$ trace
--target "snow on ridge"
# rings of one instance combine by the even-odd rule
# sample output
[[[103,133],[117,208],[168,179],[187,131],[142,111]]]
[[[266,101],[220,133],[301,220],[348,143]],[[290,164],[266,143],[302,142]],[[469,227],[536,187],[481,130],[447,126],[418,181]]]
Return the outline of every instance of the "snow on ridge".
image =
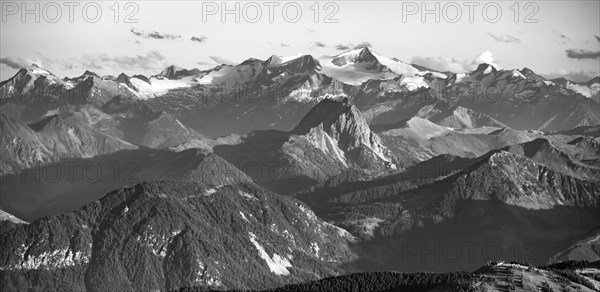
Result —
[[[512,75],[513,77],[517,77],[523,79],[527,79],[525,75],[523,75],[520,71],[516,70],[512,70]]]
[[[38,75],[44,75],[46,76],[50,75],[54,75],[52,73],[47,70],[37,66],[32,66],[26,69],[33,74]]]
[[[298,54],[291,56],[276,56],[279,57],[281,63],[280,64],[280,65],[299,58],[303,56],[308,55],[303,53],[298,53]]]
[[[414,76],[421,72],[420,71],[411,65],[406,63],[393,60],[383,56],[373,51],[370,52],[378,59],[380,63],[386,66],[394,72],[398,74],[404,75],[407,76]]]

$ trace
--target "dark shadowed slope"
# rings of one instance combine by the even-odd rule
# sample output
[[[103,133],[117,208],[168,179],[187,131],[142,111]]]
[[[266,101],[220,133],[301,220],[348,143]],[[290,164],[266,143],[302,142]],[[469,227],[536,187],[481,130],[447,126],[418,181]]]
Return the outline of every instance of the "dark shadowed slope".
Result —
[[[340,274],[340,264],[356,257],[347,247],[352,237],[345,231],[318,219],[312,211],[300,202],[274,194],[252,184],[218,186],[178,181],[154,181],[112,191],[101,199],[70,213],[41,218],[27,225],[22,225],[0,235],[0,286],[2,291],[55,290],[117,291],[168,290],[183,287],[216,287],[224,289],[260,289]]]
[[[215,185],[221,185],[252,181],[249,177],[238,169],[217,155],[197,149],[191,149],[176,153],[145,148],[134,150],[122,151],[87,159],[65,159],[59,163],[27,169],[18,174],[3,177],[3,181],[0,187],[2,193],[0,204],[4,209],[28,220],[63,212],[67,212],[98,199],[111,190],[147,180],[162,179],[172,179],[198,182]]]

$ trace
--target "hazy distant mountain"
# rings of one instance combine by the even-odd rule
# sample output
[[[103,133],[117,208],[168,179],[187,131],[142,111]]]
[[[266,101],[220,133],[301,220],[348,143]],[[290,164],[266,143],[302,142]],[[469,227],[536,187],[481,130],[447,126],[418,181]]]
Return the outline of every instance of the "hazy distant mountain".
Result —
[[[588,98],[594,99],[595,101],[600,102],[600,76],[598,76],[593,78],[586,82],[574,82],[563,78],[559,78],[553,79],[550,82],[560,87],[571,90],[580,94]]]
[[[0,127],[2,134],[0,142],[2,149],[0,153],[1,167],[0,175],[4,175],[12,173],[17,173],[24,169],[60,161],[65,158],[89,158],[99,155],[111,153],[126,149],[134,149],[138,147],[123,140],[102,133],[78,123],[74,122],[70,119],[64,119],[56,115],[47,117],[36,124],[26,125],[0,113]]]
[[[364,113],[371,125],[380,125],[393,124],[417,115],[420,110],[427,106],[434,107],[441,101],[454,107],[458,106],[466,108],[497,122],[519,130],[533,129],[550,131],[565,130],[581,126],[592,126],[600,124],[600,104],[570,89],[559,87],[535,74],[530,70],[498,70],[490,64],[481,64],[477,69],[466,74],[454,74],[444,78],[432,76],[417,84],[425,84],[419,90],[407,91],[401,87],[388,85],[374,87],[363,84],[360,92],[356,93],[355,102]]]
[[[290,60],[280,60],[274,56],[266,60],[250,59],[238,65],[218,68],[198,79],[199,86],[187,89],[176,90],[147,102],[154,107],[173,114],[180,120],[202,134],[212,137],[218,137],[233,133],[242,134],[250,131],[271,129],[288,131],[292,129],[308,111],[321,100],[345,95],[351,87],[321,73],[319,62],[309,55]]]
[[[158,78],[177,79],[181,79],[182,77],[186,77],[200,74],[202,72],[201,71],[197,69],[193,69],[189,70],[179,67],[172,65],[166,68],[158,74],[153,76],[154,77]]]
[[[149,78],[139,75],[129,76],[122,74],[117,77],[103,76],[87,71],[81,77],[60,79],[44,69],[34,66],[22,70],[14,77],[0,84],[2,91],[2,112],[27,123],[36,122],[51,111],[74,104],[88,104],[100,107],[117,99],[133,103],[146,104],[159,111],[164,111],[202,135],[217,137],[235,133],[240,134],[255,130],[291,130],[308,111],[322,99],[343,96],[349,97],[365,115],[369,125],[391,124],[410,119],[427,106],[441,109],[447,107],[456,113],[432,122],[446,126],[477,127],[477,124],[502,124],[518,130],[533,129],[555,131],[600,124],[600,104],[573,87],[549,81],[527,68],[520,70],[498,70],[490,64],[481,64],[476,70],[463,74],[441,73],[385,57],[368,48],[362,48],[343,53],[331,59],[318,60],[310,55],[288,58],[273,56],[265,60],[251,58],[235,66],[221,65],[208,70],[188,69],[172,66]],[[595,89],[597,78],[587,83],[577,85]],[[40,102],[31,102],[40,92],[45,98]]]

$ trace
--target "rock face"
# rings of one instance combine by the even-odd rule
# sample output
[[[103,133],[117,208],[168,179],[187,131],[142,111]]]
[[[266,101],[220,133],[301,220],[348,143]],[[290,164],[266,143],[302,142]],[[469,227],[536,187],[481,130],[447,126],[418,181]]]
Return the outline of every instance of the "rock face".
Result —
[[[173,65],[170,66],[166,68],[158,74],[152,77],[171,79],[179,79],[183,77],[186,77],[198,74],[202,73],[201,72],[201,71],[197,69],[193,69],[189,70]]]
[[[218,186],[170,181],[155,181],[113,191],[100,200],[70,213],[42,218],[28,225],[19,226],[0,236],[0,276],[2,291],[43,290],[126,291],[141,290],[169,290],[184,287],[207,287],[225,289],[261,289],[338,274],[340,263],[353,259],[354,255],[347,247],[352,238],[347,232],[318,219],[313,212],[300,202],[273,194],[252,184]],[[22,281],[25,276],[38,278],[36,282]]]
[[[543,138],[539,138],[523,144],[513,145],[503,148],[503,150],[525,156],[558,172],[577,178],[590,181],[597,181],[600,176],[600,156],[591,149],[587,148],[588,145],[577,145],[577,141],[583,141],[579,139],[575,139],[575,144],[567,143],[552,142]]]
[[[329,100],[324,100],[308,112],[306,116],[301,120],[299,125],[291,132],[296,135],[304,135],[316,148],[321,149],[325,152],[331,153],[345,165],[349,165],[364,168],[395,168],[394,159],[391,153],[381,142],[380,138],[374,133],[370,129],[368,125],[357,108],[346,99],[341,101]]]
[[[348,171],[354,171],[373,173],[383,173],[396,169],[395,158],[376,134],[372,132],[359,111],[347,100],[334,100],[326,99],[321,102],[311,109],[291,132],[263,131],[253,132],[242,139],[241,143],[234,145],[224,145],[213,147],[215,153],[223,157],[232,163],[241,166],[256,174],[256,167],[248,167],[254,165],[258,166],[260,175],[256,176],[251,175],[255,180],[272,187],[279,191],[286,192],[296,191],[308,186],[323,182],[335,176]]]

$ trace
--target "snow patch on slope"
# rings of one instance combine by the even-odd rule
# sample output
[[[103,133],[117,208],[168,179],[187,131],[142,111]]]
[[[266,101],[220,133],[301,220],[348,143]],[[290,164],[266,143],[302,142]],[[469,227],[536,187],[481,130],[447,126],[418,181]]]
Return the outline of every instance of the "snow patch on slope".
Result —
[[[589,87],[583,85],[575,84],[569,82],[566,87],[567,88],[588,98],[590,98],[596,95],[600,92],[600,83],[595,83],[593,84]]]
[[[274,253],[271,258],[262,246],[256,239],[256,235],[251,232],[249,232],[250,241],[252,242],[258,251],[260,256],[267,264],[272,273],[279,275],[288,275],[291,273],[286,269],[292,266],[288,259],[282,257]]]
[[[0,270],[17,270],[21,269],[25,270],[42,269],[58,269],[88,263],[91,257],[91,243],[85,252],[80,250],[74,252],[68,247],[54,250],[49,252],[44,252],[38,255],[28,254],[30,248],[22,244],[16,251],[16,255],[23,260],[18,263],[14,263],[10,265],[2,266],[1,265]]]
[[[194,76],[188,76],[177,80],[165,79],[150,78],[151,84],[148,83],[140,79],[134,77],[130,78],[130,82],[139,90],[137,92],[132,89],[132,92],[142,99],[146,99],[155,97],[164,94],[170,90],[180,88],[189,88],[199,84],[193,80]]]
[[[259,200],[256,197],[250,194],[249,194],[246,192],[240,190],[239,189],[238,194],[241,196],[248,199],[255,200]]]

